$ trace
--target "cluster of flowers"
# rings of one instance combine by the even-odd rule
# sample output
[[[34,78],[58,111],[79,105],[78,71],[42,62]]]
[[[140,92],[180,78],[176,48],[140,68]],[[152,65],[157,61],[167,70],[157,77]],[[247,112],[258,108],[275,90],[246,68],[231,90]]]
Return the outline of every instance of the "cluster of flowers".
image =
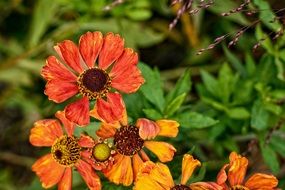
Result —
[[[59,190],[70,190],[72,186],[72,171],[75,166],[90,190],[100,190],[102,185],[99,177],[96,172],[101,172],[107,179],[116,184],[121,184],[128,186],[134,183],[134,190],[182,190],[199,189],[220,190],[225,189],[236,190],[241,189],[245,190],[252,189],[274,189],[279,181],[271,175],[257,173],[244,182],[248,161],[247,159],[233,152],[230,156],[230,163],[225,165],[218,175],[216,182],[197,182],[186,186],[188,180],[197,166],[202,164],[188,153],[184,155],[182,163],[182,176],[179,184],[175,184],[167,166],[162,163],[152,163],[143,148],[145,148],[154,153],[161,162],[167,162],[172,160],[176,149],[169,143],[154,140],[158,136],[177,137],[179,124],[175,121],[165,119],[154,121],[143,118],[138,119],[134,124],[128,123],[127,111],[121,95],[116,90],[125,93],[132,93],[137,91],[144,81],[140,71],[137,66],[138,60],[137,54],[131,48],[124,48],[124,40],[117,34],[109,33],[104,36],[99,32],[88,32],[81,36],[78,48],[72,41],[66,40],[58,44],[55,49],[60,57],[50,56],[42,70],[42,75],[47,81],[45,92],[49,99],[55,102],[60,103],[72,98],[73,102],[67,105],[63,111],[58,111],[55,115],[56,119],[46,119],[37,121],[31,130],[30,139],[32,145],[42,147],[51,147],[50,153],[40,158],[33,164],[32,169],[39,177],[44,188],[49,188],[57,184]],[[96,132],[96,139],[84,133],[79,136],[74,136],[75,127],[84,127],[90,123],[90,116],[100,121],[100,127]],[[92,101],[96,102],[92,110],[90,109]]]

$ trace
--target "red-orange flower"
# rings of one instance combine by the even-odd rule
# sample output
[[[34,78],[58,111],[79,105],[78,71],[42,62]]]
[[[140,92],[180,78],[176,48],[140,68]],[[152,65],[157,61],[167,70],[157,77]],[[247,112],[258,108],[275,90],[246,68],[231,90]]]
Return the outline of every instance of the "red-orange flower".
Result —
[[[265,174],[259,173],[254,174],[246,180],[244,180],[246,173],[248,162],[247,158],[237,154],[236,152],[232,152],[229,157],[230,161],[230,163],[229,164],[225,164],[221,170],[220,171],[217,177],[217,182],[218,184],[223,186],[225,190],[272,190],[276,188],[278,184],[278,180],[272,175]],[[226,171],[227,168],[229,168],[227,172]]]
[[[161,190],[222,190],[222,187],[217,184],[213,182],[198,182],[187,185],[186,184],[188,180],[192,175],[197,166],[201,165],[200,161],[194,159],[192,155],[186,153],[183,158],[182,165],[182,176],[179,184],[175,184],[171,174],[167,165],[160,163],[154,163],[150,161],[145,162],[141,167],[138,173],[134,188],[134,190],[144,190],[148,189]]]
[[[41,74],[47,81],[45,92],[49,99],[57,103],[60,103],[78,94],[83,95],[80,99],[68,105],[65,109],[66,117],[70,120],[80,125],[87,125],[89,122],[89,101],[100,99],[110,93],[111,87],[125,93],[132,93],[138,90],[138,88],[145,82],[137,66],[138,60],[138,54],[129,48],[124,48],[124,41],[118,34],[108,33],[104,38],[101,32],[88,32],[81,36],[79,42],[79,48],[71,40],[65,40],[54,47],[60,58],[60,60],[53,56],[48,57],[46,64],[43,68]]]
[[[48,154],[40,158],[33,164],[32,169],[39,177],[43,187],[48,189],[58,183],[58,190],[70,190],[72,187],[72,171],[73,165],[81,175],[89,188],[89,189],[94,190],[101,190],[101,183],[99,178],[93,170],[91,165],[81,159],[81,145],[78,139],[74,135],[73,137],[73,132],[75,125],[68,120],[65,116],[64,112],[59,111],[55,114],[61,121],[65,128],[66,134],[64,132],[59,121],[55,119],[50,119],[40,120],[35,122],[34,126],[31,130],[30,139],[30,143],[36,146],[42,147],[43,146],[51,147],[51,153]]]
[[[171,120],[159,120],[155,122],[147,119],[138,119],[135,124],[129,124],[127,120],[127,116],[124,103],[120,94],[115,93],[107,95],[107,101],[102,100],[98,101],[95,107],[90,113],[90,115],[102,121],[100,128],[96,133],[99,136],[105,139],[108,138],[113,138],[114,142],[115,150],[117,153],[114,157],[113,165],[107,170],[102,170],[105,176],[111,181],[117,184],[130,185],[135,178],[140,165],[145,161],[149,160],[147,155],[142,148],[145,147],[155,154],[161,162],[166,162],[171,161],[176,150],[170,143],[151,140],[158,136],[175,137],[178,133],[178,128],[179,124],[175,121]]]

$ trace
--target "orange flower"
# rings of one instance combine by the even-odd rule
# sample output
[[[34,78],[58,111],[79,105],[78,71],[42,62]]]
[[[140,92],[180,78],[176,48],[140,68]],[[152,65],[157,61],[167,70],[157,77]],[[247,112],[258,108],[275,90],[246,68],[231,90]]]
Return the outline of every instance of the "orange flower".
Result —
[[[57,111],[56,117],[61,120],[67,134],[64,133],[60,124],[58,120],[54,119],[48,119],[42,120],[35,122],[34,126],[31,130],[30,139],[30,143],[34,145],[39,147],[46,146],[51,147],[51,153],[44,156],[39,159],[33,164],[32,169],[39,177],[43,187],[48,189],[58,183],[58,190],[64,190],[71,189],[72,183],[72,167],[74,166],[81,175],[85,181],[90,190],[101,190],[101,183],[99,178],[93,170],[91,166],[86,162],[81,159],[81,145],[79,140],[73,134],[74,129],[75,125],[68,120],[65,116],[64,112]]]
[[[217,177],[217,183],[223,186],[225,190],[273,190],[278,184],[278,180],[273,175],[269,175],[260,173],[257,173],[251,176],[248,180],[244,180],[248,164],[248,162],[247,158],[237,154],[236,152],[232,152],[229,157],[230,161],[230,163],[229,164],[225,164],[223,167],[220,171]],[[226,168],[229,168],[227,173]]]
[[[148,189],[163,190],[222,190],[222,187],[217,184],[213,182],[201,182],[193,183],[189,185],[186,185],[187,181],[192,175],[196,167],[201,165],[200,161],[194,159],[192,155],[185,154],[183,158],[182,165],[182,176],[179,184],[175,184],[171,174],[168,167],[164,164],[160,163],[154,163],[150,161],[145,162],[140,169],[138,173],[134,188],[134,190],[144,190]]]
[[[70,120],[82,126],[89,124],[89,101],[95,100],[99,100],[110,93],[111,87],[125,93],[134,93],[144,82],[144,80],[139,69],[137,68],[138,56],[136,52],[129,48],[124,48],[124,41],[118,34],[108,33],[104,38],[101,32],[88,32],[81,36],[79,42],[79,49],[71,40],[65,40],[54,47],[60,58],[60,61],[54,56],[48,57],[46,64],[43,68],[41,74],[47,81],[45,92],[49,99],[57,103],[61,103],[77,94],[81,94],[82,98],[68,105],[65,109],[66,117]]]
[[[114,138],[115,151],[118,153],[114,157],[114,162],[111,168],[107,170],[102,171],[109,180],[117,184],[130,185],[135,178],[140,165],[145,161],[150,160],[142,148],[145,147],[155,154],[161,162],[166,162],[171,161],[176,150],[170,143],[151,140],[158,136],[175,137],[178,133],[178,128],[179,124],[175,121],[169,120],[159,120],[155,122],[147,119],[138,119],[136,124],[128,124],[126,111],[124,103],[120,94],[115,93],[107,95],[107,101],[102,100],[97,102],[94,108],[90,113],[90,115],[102,121],[100,128],[96,133],[99,136],[105,139],[108,138]]]

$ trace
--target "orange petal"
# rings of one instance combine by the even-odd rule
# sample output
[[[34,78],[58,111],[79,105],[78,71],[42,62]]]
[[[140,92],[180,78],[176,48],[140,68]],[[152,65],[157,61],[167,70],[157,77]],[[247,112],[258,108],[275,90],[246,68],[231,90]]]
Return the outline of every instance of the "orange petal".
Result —
[[[61,179],[64,173],[65,167],[62,166],[54,161],[51,154],[47,154],[36,161],[32,166],[32,171],[34,171],[39,177],[43,187],[45,188],[49,188],[53,186],[58,183]]]
[[[100,128],[96,131],[97,136],[101,137],[102,138],[110,138],[114,136],[116,132],[116,128],[119,128],[120,126],[121,125],[117,122],[115,123],[101,123],[101,124]]]
[[[122,74],[112,79],[111,84],[112,87],[116,89],[125,93],[132,93],[136,92],[139,88],[145,81],[140,71],[137,67],[138,66],[132,66],[128,68],[129,69]]]
[[[49,100],[51,100],[57,103],[59,103],[63,102],[78,93],[78,87],[76,84],[76,83],[65,82],[60,80],[51,80],[47,82],[44,93],[48,96]]]
[[[278,183],[278,181],[276,177],[272,175],[263,174],[259,173],[256,173],[249,178],[245,184],[245,186],[251,190],[256,190],[260,189],[265,190],[272,190],[277,187]]]
[[[107,96],[107,101],[109,102],[111,109],[112,107],[112,112],[117,122],[119,120],[122,125],[127,125],[128,121],[127,122],[127,117],[125,104],[122,98],[121,94],[117,93],[108,93]]]
[[[197,166],[201,166],[201,164],[199,160],[193,158],[193,156],[189,154],[185,154],[183,157],[182,164],[182,171],[181,184],[185,185],[190,177],[191,177],[193,172],[196,168]]]
[[[129,67],[136,65],[137,65],[138,61],[138,57],[137,53],[132,50],[134,49],[129,48],[125,48],[124,52],[114,65],[109,75],[110,75],[111,78],[115,78],[118,77],[123,74],[123,75],[128,71]]]
[[[172,160],[175,152],[176,152],[176,149],[170,144],[165,142],[149,141],[145,141],[144,144],[144,146],[154,153],[159,159],[162,162],[167,162]]]
[[[72,188],[72,169],[73,168],[69,167],[67,168],[66,168],[63,176],[58,185],[58,190],[71,190]]]
[[[99,55],[99,68],[103,69],[104,70],[108,68],[112,63],[120,57],[124,49],[124,40],[118,34],[108,33],[105,37],[102,49]]]
[[[51,56],[46,59],[46,64],[42,69],[41,74],[46,80],[50,80],[54,79],[62,81],[71,82],[76,82],[77,78],[73,73],[69,70],[58,60],[57,60],[55,56]]]
[[[140,180],[137,180],[133,189],[136,190],[169,190],[167,189],[166,189],[158,183],[151,178],[147,176],[143,176],[138,179]]]
[[[156,166],[153,162],[149,161],[148,161],[144,163],[143,163],[140,168],[138,173],[137,174],[136,182],[135,183],[134,190],[143,190],[150,189],[161,190],[165,190],[165,188],[161,185],[154,179],[152,177],[150,174],[151,172]]]
[[[160,131],[158,135],[162,136],[171,137],[176,137],[178,133],[178,131],[179,123],[173,120],[158,120],[157,122],[156,120],[156,124],[160,127]]]
[[[75,128],[75,124],[66,118],[65,113],[64,111],[57,111],[55,115],[61,122],[63,125],[66,131],[69,136],[72,136]]]
[[[143,118],[137,119],[136,126],[139,127],[139,134],[141,138],[145,140],[147,139],[151,139],[155,138],[160,131],[160,129],[158,125],[154,122],[150,120]]]
[[[126,186],[128,186],[132,184],[133,180],[133,172],[131,160],[131,157],[127,156],[124,156],[120,154],[118,154],[113,158],[115,159],[113,165],[110,169],[103,171],[104,175],[112,182],[116,184],[122,184]]]
[[[89,101],[87,97],[84,97],[79,100],[66,106],[65,110],[66,118],[75,123],[81,126],[83,126],[88,125],[90,121],[89,114]]]
[[[143,161],[150,161],[149,157],[148,156],[143,149],[139,152],[139,153]]]
[[[80,63],[80,56],[79,51],[77,47],[73,42],[69,40],[66,40],[60,43],[56,46],[54,48],[56,51],[66,63],[67,65],[75,71],[79,73],[83,72],[83,69]]]
[[[226,184],[225,183],[227,180],[227,174],[225,170],[229,165],[230,164],[225,164],[220,171],[217,176],[217,183],[220,185]]]
[[[189,186],[191,190],[221,190],[225,189],[221,186],[213,182],[198,182],[190,184],[190,186]]]
[[[79,139],[78,144],[82,147],[86,148],[90,148],[94,146],[95,142],[94,142],[93,138],[87,135],[81,134]]]
[[[83,59],[89,68],[93,68],[95,64],[97,58],[102,47],[103,43],[103,37],[102,33],[97,31],[98,32],[88,32],[80,37],[79,44],[79,49]]]
[[[243,156],[237,154],[236,152],[232,152],[230,155],[230,166],[228,172],[228,179],[230,183],[231,186],[239,185],[242,184],[245,176],[248,164],[248,160],[244,157],[241,157]]]
[[[139,171],[139,170],[143,163],[143,161],[138,154],[135,154],[132,159],[133,161],[133,167],[134,175],[134,179],[136,179],[137,174]]]
[[[35,146],[52,146],[56,139],[63,135],[63,132],[61,127],[58,121],[53,119],[46,119],[44,120],[40,120],[34,123],[34,127],[31,130],[29,139],[31,144]]]
[[[102,99],[98,99],[94,109],[93,112],[94,113],[96,111],[100,119],[107,123],[112,123],[117,121],[121,121],[121,120],[125,122],[125,118],[122,117],[124,117],[125,107],[123,100],[120,94],[116,93],[108,93],[107,96],[107,102]]]
[[[77,169],[80,174],[83,178],[87,185],[90,190],[101,190],[101,183],[100,179],[89,164],[81,160],[79,160],[78,164],[76,166]]]
[[[174,186],[174,184],[171,173],[170,172],[168,167],[164,164],[160,163],[154,164],[153,162],[149,161],[148,161],[144,163],[139,171],[137,179],[137,181],[141,180],[140,178],[144,177],[142,176],[148,177],[160,185],[164,189],[169,189]]]

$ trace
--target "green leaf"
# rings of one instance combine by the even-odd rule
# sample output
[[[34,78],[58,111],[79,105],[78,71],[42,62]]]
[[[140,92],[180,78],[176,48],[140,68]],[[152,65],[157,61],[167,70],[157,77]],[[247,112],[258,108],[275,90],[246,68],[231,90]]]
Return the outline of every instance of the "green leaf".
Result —
[[[57,2],[55,1],[51,2],[50,0],[38,0],[35,6],[33,14],[32,22],[30,26],[29,36],[28,45],[30,47],[37,45],[40,39],[45,32],[50,22],[53,18],[56,12]]]
[[[205,97],[201,97],[202,101],[206,103],[207,104],[208,104],[214,108],[220,111],[225,111],[225,113],[228,109],[227,107],[220,103],[210,98]]]
[[[270,146],[284,158],[285,158],[285,138],[278,135],[273,135],[270,140]]]
[[[100,127],[100,123],[98,122],[90,122],[90,124],[88,126],[84,127],[76,127],[74,133],[74,135],[79,136],[80,136],[81,133],[86,133],[91,136],[94,137],[95,137],[95,131],[97,131]]]
[[[280,165],[278,160],[276,152],[267,144],[265,144],[264,140],[260,138],[260,146],[262,155],[265,162],[270,168],[274,174],[278,173],[280,169]]]
[[[245,57],[246,61],[245,65],[247,74],[249,76],[255,75],[254,74],[256,70],[256,64],[251,54],[247,52],[246,55],[246,59]]]
[[[278,116],[279,115],[282,113],[282,107],[278,105],[277,105],[274,103],[269,102],[265,102],[264,104],[264,108],[268,111]]]
[[[263,103],[262,104],[261,100],[256,100],[254,103],[251,114],[251,127],[254,128],[259,131],[266,129],[268,126],[269,114],[265,109]]]
[[[281,25],[279,21],[277,21],[271,22],[275,19],[276,15],[272,12],[270,5],[267,1],[263,0],[253,0],[253,4],[254,3],[256,7],[257,5],[258,10],[262,10],[263,11],[259,11],[259,17],[264,24],[269,28],[275,31],[279,30],[281,27]]]
[[[143,111],[142,110],[146,107],[144,103],[148,101],[146,99],[141,92],[140,90],[139,92],[131,94],[128,94],[124,95],[124,100],[127,110],[128,116],[129,116],[135,119],[138,118],[139,118],[143,115]]]
[[[283,81],[285,80],[284,75],[284,66],[285,62],[280,59],[277,57],[275,57],[275,63],[277,70],[277,78]]]
[[[185,113],[180,113],[176,118],[182,127],[192,128],[199,129],[205,128],[209,127],[218,123],[218,121],[213,119],[213,118],[206,116],[203,115],[199,113],[195,112],[183,112]]]
[[[266,49],[268,53],[270,53],[272,55],[276,54],[275,53],[275,51],[271,41],[267,34],[265,34],[262,30],[261,26],[259,24],[258,26],[257,24],[255,33],[257,40],[265,39],[261,42],[262,47]]]
[[[139,21],[143,21],[148,19],[152,16],[152,12],[150,10],[146,9],[142,9],[132,8],[133,9],[129,9],[125,12],[128,17],[134,20]]]
[[[238,71],[241,76],[245,76],[246,72],[245,68],[244,67],[238,57],[236,57],[233,53],[232,54],[230,50],[229,52],[229,50],[224,44],[223,49],[227,58],[233,67],[234,68]]]
[[[165,109],[164,115],[166,115],[166,117],[172,116],[181,106],[186,96],[186,93],[184,93],[174,99],[171,103],[166,106],[166,111]]]
[[[234,119],[238,119],[243,120],[248,119],[250,116],[250,114],[245,108],[241,107],[235,107],[237,108],[232,108],[227,111],[227,113],[229,116],[230,117]]]
[[[238,74],[234,77],[231,69],[228,64],[224,63],[222,67],[219,72],[218,81],[218,87],[219,91],[216,92],[219,94],[219,98],[223,103],[228,104],[230,99],[230,97],[234,89],[236,82],[238,78]]]
[[[192,85],[190,77],[190,72],[188,68],[179,79],[176,84],[174,88],[174,89],[171,90],[166,97],[166,100],[167,104],[174,100],[176,97],[184,93],[188,93],[191,89],[191,85]]]
[[[148,119],[157,120],[162,118],[161,112],[160,114],[157,110],[153,109],[143,109],[143,111]]]
[[[239,6],[238,5],[236,2],[228,0],[227,1],[223,0],[215,0],[215,1],[214,5],[209,7],[210,10],[215,13],[220,14],[226,10],[230,10],[235,8]],[[247,25],[250,24],[244,16],[240,13],[236,13],[229,16],[225,17],[225,19],[228,19],[236,22],[243,25]]]
[[[238,86],[238,88],[235,88],[235,90],[233,94],[233,100],[232,105],[239,105],[243,104],[243,105],[252,101],[253,87],[253,83],[255,83],[251,80],[240,80],[242,81],[238,81],[236,86]]]
[[[218,88],[218,83],[216,79],[211,75],[207,72],[203,70],[201,72],[201,76],[204,84],[207,90],[214,96],[219,97],[217,94],[219,89]]]
[[[157,71],[159,70],[153,70],[148,66],[144,64],[140,63],[139,66],[139,67],[141,70],[143,75],[146,82],[142,85],[140,89],[143,94],[147,100],[154,104],[159,110],[161,112],[163,112],[165,100],[163,95],[162,84],[159,72]]]

